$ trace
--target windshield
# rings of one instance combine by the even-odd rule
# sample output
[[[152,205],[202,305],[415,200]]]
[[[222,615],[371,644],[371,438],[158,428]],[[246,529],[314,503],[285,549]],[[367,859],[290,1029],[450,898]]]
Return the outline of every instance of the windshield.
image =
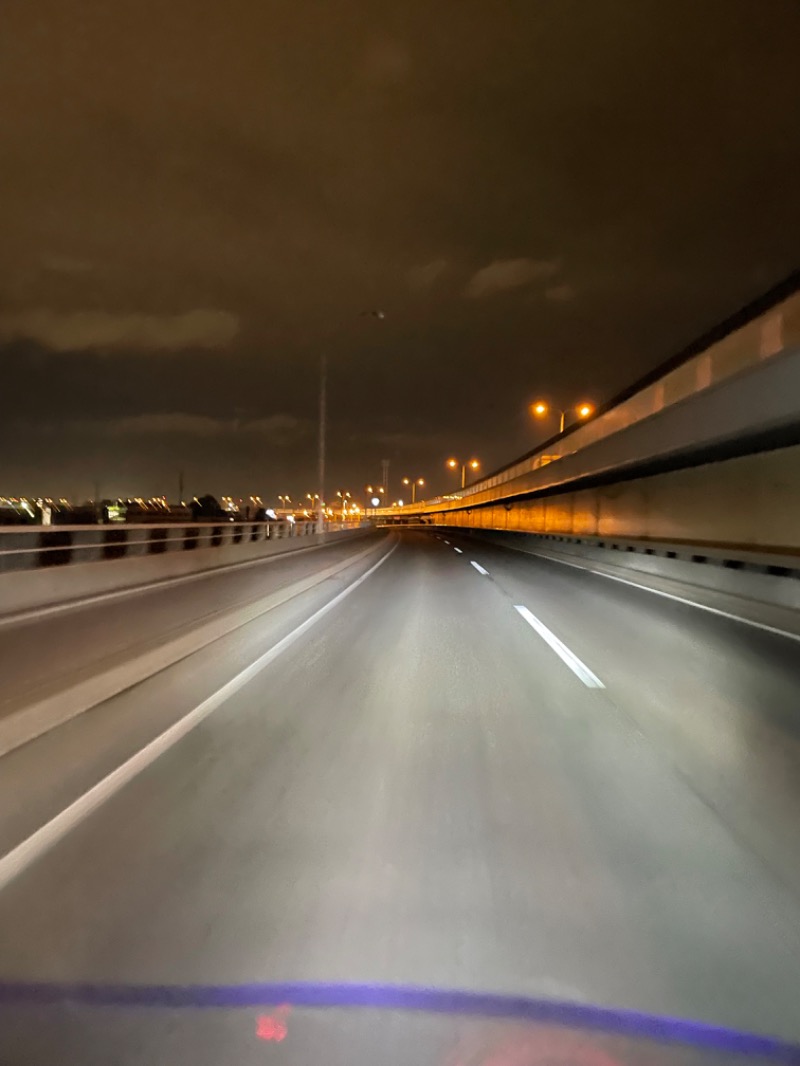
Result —
[[[800,282],[800,4],[791,0],[61,0],[0,1],[0,1064],[395,1062],[462,1066],[793,1061],[800,1038]]]
[[[87,1066],[113,1061],[123,1066],[158,1061],[209,1064],[235,1059],[239,1064],[273,1063],[427,1063],[443,1066],[726,1066],[732,1063],[799,1063],[800,1046],[702,1023],[555,1001],[396,986],[312,985],[195,986],[21,985],[0,985],[0,1019],[4,1028],[9,1062],[79,1061]],[[51,1011],[46,1029],[41,1025],[44,1005]]]

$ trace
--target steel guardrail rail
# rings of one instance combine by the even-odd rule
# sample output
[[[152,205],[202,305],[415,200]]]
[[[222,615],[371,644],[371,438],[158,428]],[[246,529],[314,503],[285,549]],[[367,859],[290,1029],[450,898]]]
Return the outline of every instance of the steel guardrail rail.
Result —
[[[0,526],[0,573],[150,555],[308,536],[316,533],[316,522],[265,521],[228,523],[210,522],[187,523],[73,526]],[[358,528],[362,523],[326,522],[325,532],[333,532]]]

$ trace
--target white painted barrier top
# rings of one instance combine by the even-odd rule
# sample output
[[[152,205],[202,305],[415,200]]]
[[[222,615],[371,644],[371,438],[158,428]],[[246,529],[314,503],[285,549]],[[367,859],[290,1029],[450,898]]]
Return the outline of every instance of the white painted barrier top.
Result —
[[[613,401],[588,422],[571,427],[533,452],[458,492],[398,508],[379,509],[377,515],[419,513],[432,505],[441,504],[452,506],[477,494],[486,494],[511,481],[572,455],[668,409],[715,388],[739,374],[800,351],[800,291],[794,291],[728,332],[653,381],[617,402]],[[796,402],[800,418],[800,396]],[[747,308],[738,317],[746,317]]]

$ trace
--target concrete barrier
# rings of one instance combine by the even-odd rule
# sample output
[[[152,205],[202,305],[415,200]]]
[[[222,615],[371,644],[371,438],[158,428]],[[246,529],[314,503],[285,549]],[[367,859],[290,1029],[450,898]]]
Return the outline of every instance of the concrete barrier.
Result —
[[[104,528],[67,527],[80,542],[78,557],[89,561],[72,562],[70,558],[33,569],[16,569],[0,572],[0,617],[16,616],[22,612],[114,594],[134,591],[167,581],[238,565],[255,564],[260,560],[302,550],[315,549],[369,532],[369,526],[342,527],[320,534],[309,531],[299,535],[267,538],[263,529],[259,538],[246,537],[247,524],[242,527],[242,535],[236,538],[231,528],[198,525],[180,528],[167,528],[161,541],[163,549],[145,554],[139,549],[153,546],[153,539],[140,537],[138,526],[124,546],[125,554],[119,557],[103,553],[108,544],[103,538]],[[52,551],[76,551],[74,539],[71,545],[46,545],[49,559]],[[152,532],[166,527],[143,527]]]
[[[445,528],[457,529],[483,541],[576,565],[596,572],[624,576],[649,588],[649,579],[663,579],[680,585],[796,612],[800,611],[800,556],[794,560],[795,566],[788,566],[786,557],[719,546],[656,542],[618,538],[581,538],[552,534],[532,534],[503,531],[469,529],[454,526]],[[800,630],[800,612],[792,623],[783,617],[784,629]]]
[[[525,497],[497,504],[426,516],[429,522],[440,525],[579,537],[645,539],[701,545],[729,546],[734,555],[747,550],[775,555],[775,565],[793,566],[792,557],[800,556],[800,445],[654,475],[555,494]]]
[[[55,567],[73,564],[194,550],[201,547],[223,547],[229,545],[298,538],[315,535],[316,522],[269,521],[244,523],[219,522],[121,525],[0,527],[0,572]],[[325,530],[333,532],[356,527],[359,523],[328,523]]]
[[[195,624],[188,624],[184,631],[145,649],[140,648],[124,661],[95,667],[88,676],[76,679],[53,692],[0,717],[0,756],[51,730],[189,656],[328,580],[339,576],[371,559],[385,547],[383,540],[367,544],[361,551],[324,567],[324,554],[318,568],[309,575],[246,604],[212,613]],[[106,568],[86,564],[66,569],[62,575],[68,576],[83,568],[95,572]],[[346,532],[332,535],[338,539],[353,535]],[[12,576],[31,578],[30,574]]]
[[[719,463],[800,445],[800,274],[796,274],[608,402],[587,422],[573,426],[520,458],[457,492],[398,508],[379,508],[375,515],[388,520],[447,513],[443,521],[461,522],[454,512],[507,507],[545,507],[548,513],[536,527],[547,532],[550,522],[572,524],[571,506],[590,528],[598,521],[614,521],[630,502],[632,515],[621,519],[631,525],[641,504],[635,495],[655,474],[684,471],[700,466],[709,477],[708,488],[713,493]],[[683,533],[658,531],[655,535],[705,537],[695,526],[696,514],[687,514],[679,496],[661,514],[663,528],[670,511],[685,518]],[[598,485],[617,486],[620,499],[606,515],[597,509],[603,498],[565,496]],[[753,534],[771,535],[773,521],[757,514],[751,523]],[[793,509],[789,499],[779,501],[779,514],[792,509],[795,534],[800,495],[795,493]],[[746,519],[750,513],[750,498],[744,506],[740,497],[738,518]],[[516,514],[504,526],[531,527]],[[783,542],[800,545],[800,536]],[[634,478],[641,479],[633,491],[629,486]],[[722,476],[739,468],[729,466]]]

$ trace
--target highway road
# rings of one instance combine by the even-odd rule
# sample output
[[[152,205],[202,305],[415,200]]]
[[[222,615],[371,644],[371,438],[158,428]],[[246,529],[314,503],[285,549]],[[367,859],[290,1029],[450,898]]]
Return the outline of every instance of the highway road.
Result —
[[[42,823],[228,685],[181,740],[144,758],[129,781],[75,819],[0,889],[0,979],[116,982],[385,981],[540,995],[700,1019],[800,1039],[800,643],[558,563],[444,534],[405,532],[380,539],[351,569],[0,761],[0,774]],[[46,1012],[6,1023],[7,1061],[45,1061],[56,1045]],[[185,1061],[174,1030],[167,1023],[138,1033],[118,1062]],[[36,828],[17,812],[3,838],[9,851]],[[81,1062],[106,1062],[87,1033]]]

